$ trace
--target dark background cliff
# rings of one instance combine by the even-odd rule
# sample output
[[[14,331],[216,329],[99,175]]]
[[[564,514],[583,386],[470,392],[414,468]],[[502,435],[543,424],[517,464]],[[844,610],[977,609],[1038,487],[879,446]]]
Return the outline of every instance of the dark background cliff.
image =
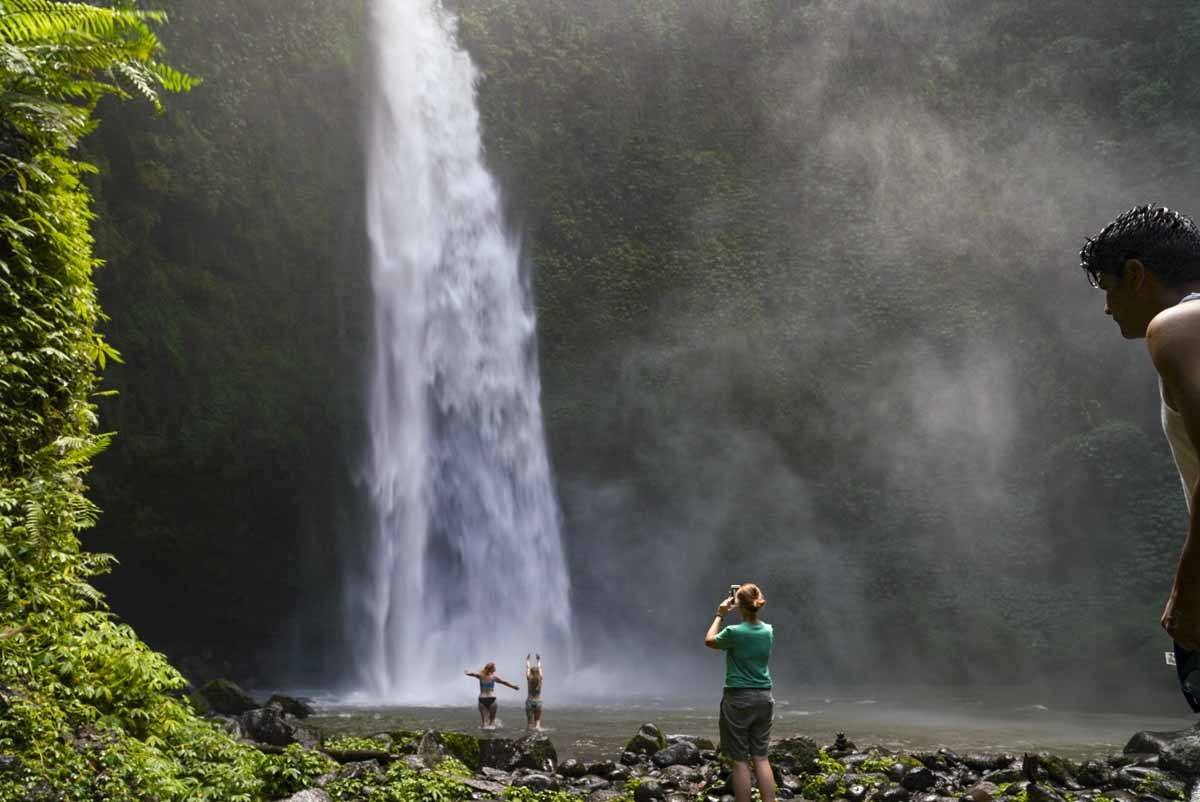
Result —
[[[479,66],[485,144],[534,274],[545,411],[586,655],[593,660],[631,650],[630,638],[679,655],[727,582],[754,577],[767,588],[788,679],[815,682],[897,679],[938,683],[1064,681],[1082,660],[1096,661],[1086,694],[1165,685],[1157,618],[1183,531],[1184,502],[1159,430],[1153,373],[1139,345],[1123,342],[1075,265],[1080,239],[1135,203],[1154,201],[1200,213],[1194,179],[1200,135],[1200,11],[1192,3],[657,1],[482,0],[462,6],[461,38]],[[104,585],[116,610],[194,674],[226,673],[261,682],[333,682],[347,657],[340,633],[339,556],[352,546],[363,509],[356,491],[370,307],[362,216],[361,118],[370,88],[363,4],[221,0],[203,5],[168,1],[170,58],[207,82],[154,120],[113,107],[88,148],[98,165],[100,284],[110,338],[126,360],[108,371],[102,426],[120,434],[91,477],[104,516],[89,545],[116,553],[122,564]]]

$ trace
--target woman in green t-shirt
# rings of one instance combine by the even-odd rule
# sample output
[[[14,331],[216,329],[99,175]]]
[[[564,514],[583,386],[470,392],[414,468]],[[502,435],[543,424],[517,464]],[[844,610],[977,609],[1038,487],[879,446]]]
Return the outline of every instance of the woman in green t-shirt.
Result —
[[[704,641],[708,647],[725,651],[726,667],[724,691],[720,707],[721,750],[732,762],[732,777],[736,802],[751,802],[751,759],[763,802],[775,802],[775,783],[767,755],[773,708],[772,686],[768,663],[773,644],[773,628],[759,619],[759,611],[767,601],[756,584],[739,585],[735,593],[721,603]],[[736,606],[743,623],[721,628],[723,618]]]

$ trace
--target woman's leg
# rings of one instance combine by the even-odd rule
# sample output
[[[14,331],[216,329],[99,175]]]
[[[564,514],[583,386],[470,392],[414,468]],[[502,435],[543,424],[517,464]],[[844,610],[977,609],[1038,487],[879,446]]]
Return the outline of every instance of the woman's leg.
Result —
[[[489,706],[489,726],[494,726],[495,721],[498,709],[498,702],[492,702]]]
[[[534,713],[535,723],[535,729],[540,731],[542,728],[541,722],[542,714],[542,707],[539,703]]]
[[[742,760],[733,760],[731,770],[731,778],[736,802],[751,802],[751,774],[749,762]]]
[[[478,704],[478,710],[480,717],[481,727],[486,726],[486,706],[481,700]]]
[[[527,701],[525,709],[527,722],[527,730],[533,729],[534,719],[534,714],[532,705]]]
[[[773,773],[767,757],[753,757],[754,768],[758,786],[762,802],[775,802],[776,798],[775,791],[775,782]]]

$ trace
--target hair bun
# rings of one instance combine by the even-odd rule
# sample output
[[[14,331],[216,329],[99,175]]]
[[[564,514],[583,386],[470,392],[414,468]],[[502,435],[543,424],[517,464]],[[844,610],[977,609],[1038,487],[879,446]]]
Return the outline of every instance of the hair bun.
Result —
[[[766,599],[761,596],[753,600],[753,604],[756,609],[763,607],[766,603]]]

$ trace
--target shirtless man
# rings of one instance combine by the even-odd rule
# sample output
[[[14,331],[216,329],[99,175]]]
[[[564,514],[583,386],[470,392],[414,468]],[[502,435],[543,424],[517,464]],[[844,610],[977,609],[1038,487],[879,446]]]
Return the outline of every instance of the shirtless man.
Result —
[[[1142,206],[1122,214],[1095,237],[1087,239],[1081,251],[1081,264],[1093,286],[1105,291],[1105,309],[1127,339],[1145,338],[1152,361],[1160,379],[1163,427],[1181,477],[1189,513],[1189,527],[1160,624],[1175,641],[1176,664],[1183,694],[1195,712],[1200,712],[1200,500],[1197,489],[1200,472],[1200,310],[1200,292],[1200,231],[1191,218],[1167,209]]]

